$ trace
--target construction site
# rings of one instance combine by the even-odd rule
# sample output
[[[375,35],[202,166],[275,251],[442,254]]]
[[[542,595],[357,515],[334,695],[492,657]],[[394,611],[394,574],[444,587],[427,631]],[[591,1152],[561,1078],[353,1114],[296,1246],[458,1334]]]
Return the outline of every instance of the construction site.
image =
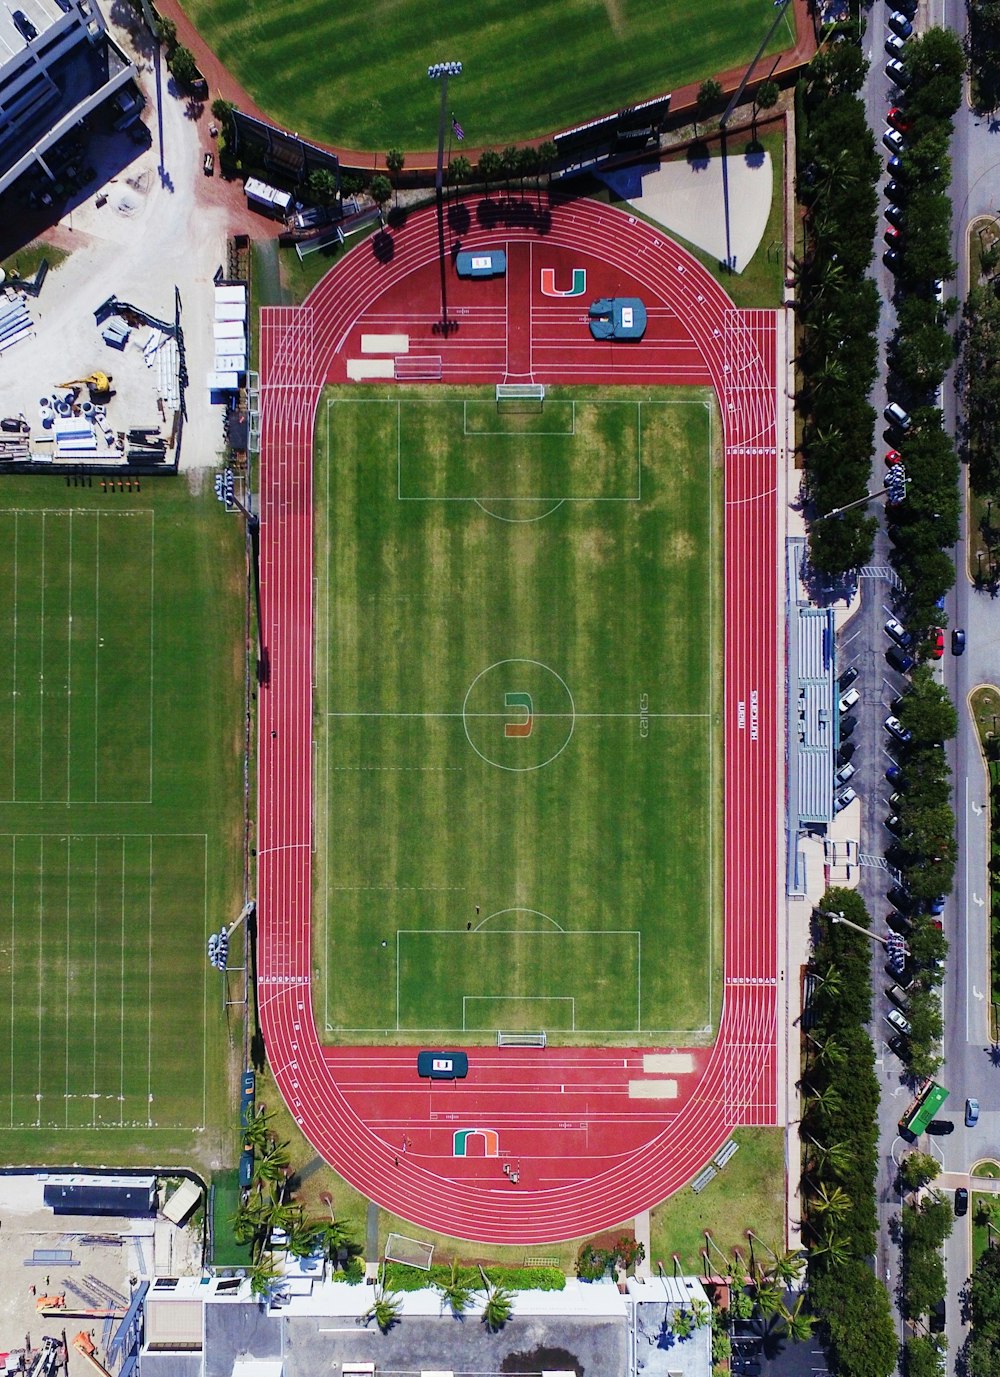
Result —
[[[141,1343],[144,1300],[157,1279],[200,1274],[202,1262],[201,1188],[190,1180],[167,1183],[148,1174],[16,1173],[0,1174],[0,1222],[5,1246],[0,1251],[0,1371],[42,1377],[71,1372],[126,1377],[136,1368]]]

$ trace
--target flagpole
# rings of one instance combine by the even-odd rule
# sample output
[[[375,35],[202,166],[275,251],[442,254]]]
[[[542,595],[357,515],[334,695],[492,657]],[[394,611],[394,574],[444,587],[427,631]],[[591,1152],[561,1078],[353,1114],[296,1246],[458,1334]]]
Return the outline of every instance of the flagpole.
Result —
[[[460,75],[462,71],[462,62],[435,63],[428,67],[427,74],[430,79],[439,79],[441,83],[441,97],[439,119],[436,180],[435,184],[437,208],[442,306],[442,327],[448,329],[446,291],[446,280],[443,203],[443,173],[448,81],[450,75]]]

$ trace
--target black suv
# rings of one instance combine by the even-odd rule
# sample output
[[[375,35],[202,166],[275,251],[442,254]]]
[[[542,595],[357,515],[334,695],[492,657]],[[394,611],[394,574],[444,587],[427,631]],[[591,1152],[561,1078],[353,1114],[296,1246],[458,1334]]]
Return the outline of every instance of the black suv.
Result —
[[[39,36],[37,29],[24,12],[20,10],[16,10],[12,12],[12,20],[20,35],[29,43]]]

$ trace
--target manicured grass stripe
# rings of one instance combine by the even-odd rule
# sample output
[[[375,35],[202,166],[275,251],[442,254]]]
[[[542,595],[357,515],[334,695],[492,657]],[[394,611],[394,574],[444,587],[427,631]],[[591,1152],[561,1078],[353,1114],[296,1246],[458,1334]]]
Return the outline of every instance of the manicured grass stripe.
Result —
[[[461,57],[465,71],[450,84],[449,98],[472,144],[480,146],[547,134],[748,61],[765,35],[773,13],[755,0],[674,1],[670,6],[650,7],[635,0],[604,6],[581,0],[548,0],[513,8],[502,0],[456,0],[445,12],[410,0],[390,0],[373,9],[356,1],[333,7],[318,0],[289,0],[268,12],[226,0],[188,0],[186,8],[208,41],[266,111],[289,128],[343,146],[360,149],[434,148],[437,132],[437,87],[426,80],[427,65],[449,57]],[[781,26],[770,52],[792,45],[791,21]]]
[[[319,455],[323,498],[317,510],[318,567],[338,570],[321,598],[328,620],[317,640],[333,649],[319,676],[326,768],[317,803],[330,795],[329,841],[319,869],[326,878],[327,1023],[346,1030],[396,1030],[396,979],[404,1009],[417,986],[428,1017],[438,1019],[454,979],[445,948],[407,955],[407,970],[395,968],[395,933],[402,928],[463,932],[493,914],[537,910],[570,931],[642,929],[642,1030],[703,1032],[713,1023],[720,895],[715,830],[721,794],[710,770],[712,736],[718,725],[718,596],[721,552],[717,447],[702,394],[681,393],[677,405],[658,405],[664,393],[644,394],[642,503],[567,503],[541,521],[502,522],[470,503],[397,501],[394,406],[343,400],[358,394],[342,389],[332,410],[336,457]],[[464,483],[470,438],[450,407],[420,407],[421,439],[448,483]],[[627,1032],[612,968],[594,962],[583,979],[580,1029]],[[579,433],[574,466],[621,448],[637,412],[632,392]],[[534,713],[531,741],[505,737],[504,694],[527,693]],[[524,958],[538,995],[561,981],[558,959],[543,947]],[[571,704],[560,678],[570,687],[577,717],[568,744]]]
[[[224,514],[209,493],[194,499],[186,481],[165,479],[126,499],[35,475],[5,480],[5,508],[0,514],[0,611],[10,647],[0,677],[0,812],[0,1122],[5,1160],[107,1160],[107,1131],[115,1132],[115,1161],[149,1160],[152,1147],[195,1162],[203,1147],[191,1130],[230,1122],[225,1031],[218,1004],[207,1004],[206,915],[235,916],[241,901],[240,835],[243,613],[243,528]],[[157,747],[151,799],[151,740]]]

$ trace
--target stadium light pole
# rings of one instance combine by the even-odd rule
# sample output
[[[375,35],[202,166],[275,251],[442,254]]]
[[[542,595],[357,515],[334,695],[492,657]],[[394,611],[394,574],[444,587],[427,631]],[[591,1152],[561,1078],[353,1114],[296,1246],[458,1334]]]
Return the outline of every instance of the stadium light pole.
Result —
[[[449,77],[462,75],[463,64],[458,61],[431,64],[427,69],[427,77],[432,80],[439,80],[441,84],[436,175],[435,185],[436,193],[442,308],[442,327],[447,328],[446,274],[443,199],[445,124],[448,109],[447,96]]]
[[[742,97],[746,87],[765,49],[785,15],[791,0],[773,0],[776,13],[756,53],[746,69],[719,122],[722,165],[726,247],[726,269],[732,274],[735,266],[731,248],[730,212],[727,167],[726,138],[728,122]]]

